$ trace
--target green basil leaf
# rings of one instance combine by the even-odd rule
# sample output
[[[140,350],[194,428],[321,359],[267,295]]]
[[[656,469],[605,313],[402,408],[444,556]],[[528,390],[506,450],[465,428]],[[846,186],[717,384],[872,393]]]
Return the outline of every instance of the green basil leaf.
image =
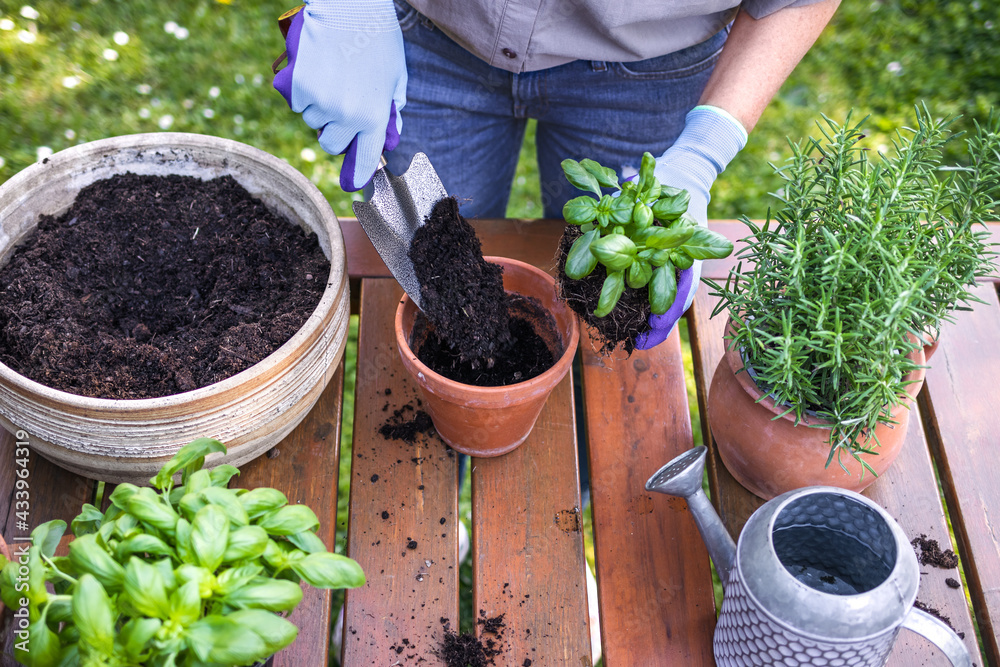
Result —
[[[290,621],[266,611],[253,609],[235,611],[228,617],[240,625],[254,631],[266,644],[269,653],[275,653],[291,644],[297,636],[298,628]]]
[[[661,193],[660,198],[653,204],[652,211],[656,219],[665,222],[670,222],[680,218],[682,214],[686,212],[688,208],[690,200],[690,196],[687,191],[674,188],[666,188],[667,194]]]
[[[105,590],[94,576],[86,573],[80,577],[72,597],[72,609],[73,621],[80,633],[81,640],[104,654],[109,654],[113,651],[115,636],[115,617],[110,600]]]
[[[160,573],[166,589],[168,593],[176,589],[178,584],[171,559],[167,558],[157,560],[149,561]]]
[[[652,275],[652,268],[648,261],[641,259],[637,259],[629,268],[626,274],[626,282],[628,286],[634,289],[638,289],[647,285]]]
[[[215,505],[207,505],[197,512],[192,523],[191,540],[191,548],[198,563],[207,569],[213,572],[221,565],[228,541],[230,529],[229,520],[223,509]]]
[[[286,551],[273,539],[268,541],[263,556],[266,563],[274,570],[282,570],[289,566],[289,562]]]
[[[287,536],[289,541],[303,551],[307,553],[320,553],[327,552],[326,546],[316,533],[310,530]]]
[[[99,530],[104,520],[104,514],[97,508],[93,505],[86,503],[81,507],[81,513],[72,520],[71,527],[73,534],[78,537],[86,534],[95,533]]]
[[[563,217],[568,224],[579,225],[590,223],[596,218],[598,210],[596,200],[589,196],[580,196],[565,202],[563,209]]]
[[[175,536],[176,552],[178,557],[182,562],[189,563],[194,563],[196,558],[191,547],[191,525],[186,519],[180,518],[177,523],[175,530]]]
[[[223,602],[231,606],[239,608],[252,608],[263,609],[274,612],[283,611],[290,611],[296,607],[302,598],[302,590],[299,585],[289,581],[269,579],[261,580],[259,579],[233,591],[223,597]]]
[[[129,556],[133,554],[144,554],[159,555],[173,557],[176,555],[173,549],[164,541],[154,536],[147,534],[139,533],[121,541],[117,546],[115,550],[115,557],[120,562],[127,561]]]
[[[125,569],[124,588],[124,595],[137,611],[146,616],[167,619],[170,609],[166,588],[161,573],[155,566],[145,563],[136,557],[132,557]]]
[[[698,226],[682,247],[683,251],[695,259],[718,259],[726,257],[733,252],[733,244],[723,236],[704,227]]]
[[[40,548],[42,554],[47,557],[53,557],[60,540],[65,532],[67,525],[65,521],[59,520],[54,520],[38,525],[31,533],[32,543]]]
[[[21,584],[18,581],[18,571],[19,565],[17,561],[17,553],[14,553],[15,560],[7,562],[0,571],[0,599],[8,609],[16,610],[21,607],[21,599],[24,591],[17,591]]]
[[[674,251],[662,250],[654,250],[649,262],[655,267],[660,267],[670,261],[670,253]]]
[[[206,498],[209,502],[223,509],[233,526],[245,526],[249,524],[250,520],[248,513],[238,499],[234,490],[214,486],[210,486],[202,491],[201,495]]]
[[[581,190],[592,192],[600,198],[601,192],[600,184],[595,176],[577,161],[570,159],[566,159],[561,162],[562,169],[568,181],[577,188]]]
[[[185,642],[202,663],[216,663],[222,665],[249,665],[270,656],[268,645],[249,624],[242,624],[231,615],[225,616],[212,615],[199,620],[189,626],[185,634]]]
[[[169,618],[183,626],[189,625],[200,618],[202,614],[202,608],[199,583],[195,581],[190,581],[174,590],[170,597],[169,604]]]
[[[126,539],[131,536],[142,532],[139,520],[133,514],[123,513],[109,524],[107,523],[103,524],[99,532],[100,537],[106,542],[113,536],[119,539]],[[105,531],[104,526],[111,526],[111,531]]]
[[[48,623],[54,627],[59,623],[67,622],[72,620],[72,598],[70,593],[67,593],[58,598],[54,598],[48,602],[45,614]]]
[[[656,163],[655,158],[650,152],[645,152],[642,157],[639,173],[639,177],[636,188],[641,195],[648,193],[651,188],[654,181],[656,181],[654,174]]]
[[[598,261],[608,268],[610,272],[626,270],[633,263],[637,250],[635,244],[627,236],[616,234],[610,234],[592,242],[590,246],[591,252],[597,257]]]
[[[603,283],[597,306],[593,314],[598,317],[604,317],[614,308],[624,290],[624,280],[622,272],[618,271],[607,274],[608,275]]]
[[[644,245],[649,248],[660,249],[669,249],[678,247],[690,239],[696,229],[686,226],[677,226],[668,228],[660,227],[651,227],[643,231],[642,237]]]
[[[356,588],[364,585],[365,577],[360,565],[350,558],[334,553],[312,553],[293,563],[292,568],[300,577],[313,587],[327,589]]]
[[[587,223],[583,225],[581,225],[581,231],[584,233],[588,233],[596,228],[596,225],[592,223]]]
[[[650,208],[644,203],[640,201],[635,203],[631,213],[631,219],[637,229],[644,229],[650,226],[653,221],[653,214]]]
[[[226,452],[226,446],[217,440],[206,438],[199,438],[181,448],[170,461],[165,464],[155,477],[151,478],[150,483],[158,489],[162,490],[173,486],[173,476],[179,471],[184,470],[185,483],[188,476],[202,467],[206,455],[217,452]]]
[[[262,487],[256,488],[242,495],[238,496],[238,500],[243,506],[251,520],[257,519],[265,514],[288,504],[288,500],[284,494],[273,488]]]
[[[264,554],[269,538],[267,532],[259,526],[244,526],[230,531],[228,542],[222,557],[223,562],[229,562],[257,558]]]
[[[46,567],[42,559],[40,547],[32,545],[28,550],[28,589],[27,594],[30,604],[36,605],[40,605],[45,603],[49,596],[45,584],[45,579]]]
[[[223,464],[212,468],[209,472],[212,486],[226,488],[232,477],[240,475],[239,469],[229,464]]]
[[[649,285],[649,300],[652,313],[656,315],[663,315],[673,303],[677,296],[676,268],[668,262],[655,270]]]
[[[657,201],[662,190],[661,184],[654,177],[652,184],[646,191],[642,199],[649,206],[650,206]]]
[[[184,486],[178,488],[183,488],[185,494],[196,494],[208,487],[212,486],[212,479],[209,471],[205,470],[199,470],[190,475]]]
[[[175,510],[171,507],[151,488],[143,487],[129,498],[127,504],[127,511],[143,522],[155,527],[168,535],[173,535],[176,523],[179,517]]]
[[[628,225],[631,221],[634,204],[630,198],[621,197],[611,198],[608,204],[609,217],[610,222],[617,226]]]
[[[583,159],[579,164],[587,171],[592,174],[601,186],[611,188],[617,188],[619,185],[617,174],[613,169],[603,166],[591,159]]]
[[[671,250],[669,253],[669,259],[677,268],[682,270],[690,268],[693,264],[694,260],[691,256],[681,250]]]
[[[312,509],[305,505],[289,505],[268,513],[260,518],[258,524],[271,535],[278,535],[285,536],[313,529],[319,526],[319,521]]]
[[[159,619],[149,618],[133,618],[122,627],[119,637],[123,649],[126,655],[132,663],[142,663],[146,657],[146,646],[163,624]]]
[[[80,573],[93,575],[104,588],[113,593],[118,591],[122,588],[125,572],[121,565],[99,544],[95,534],[89,534],[77,538],[69,543],[69,559],[75,569]]]
[[[598,261],[596,256],[592,253],[590,247],[592,243],[600,237],[600,233],[597,229],[584,234],[573,243],[567,256],[564,271],[569,279],[579,280],[590,274],[596,266]]]
[[[27,634],[27,652],[21,649],[22,644],[15,643],[14,656],[19,663],[32,667],[56,667],[59,663],[61,644],[58,636],[47,625],[42,618],[29,624],[26,630]]]
[[[253,563],[234,568],[226,569],[217,577],[215,589],[220,595],[224,596],[244,586],[259,576],[263,571],[263,567]]]
[[[123,510],[128,511],[127,501],[140,489],[136,486],[128,483],[121,483],[113,490],[109,497],[109,502]]]
[[[176,569],[175,574],[178,584],[182,586],[190,582],[197,583],[200,597],[206,599],[212,596],[216,592],[224,575],[233,570],[225,570],[217,580],[213,573],[202,567],[191,564],[184,564]]]

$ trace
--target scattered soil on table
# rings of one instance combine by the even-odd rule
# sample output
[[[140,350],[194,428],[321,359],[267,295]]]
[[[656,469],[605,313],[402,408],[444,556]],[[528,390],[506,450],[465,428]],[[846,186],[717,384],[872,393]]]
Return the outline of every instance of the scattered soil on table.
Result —
[[[415,443],[418,434],[429,434],[434,431],[433,423],[428,413],[422,410],[416,410],[412,404],[406,404],[392,413],[392,414],[380,428],[379,433],[387,440],[399,440],[411,444]]]
[[[957,567],[958,561],[956,554],[950,549],[942,551],[937,541],[933,539],[929,539],[926,535],[922,534],[911,541],[911,545],[920,550],[917,554],[918,559],[921,564],[929,565],[943,569],[951,569]]]
[[[914,603],[914,607],[927,613],[937,618],[943,622],[957,634],[960,638],[965,639],[965,633],[957,631],[953,625],[950,618],[944,614],[939,610],[924,603],[917,599]]]
[[[614,309],[604,317],[596,317],[593,312],[597,305],[607,273],[605,267],[599,263],[591,274],[580,280],[574,280],[567,277],[564,272],[567,255],[574,241],[583,234],[577,225],[567,225],[560,242],[557,257],[558,274],[557,283],[560,296],[566,303],[590,328],[591,339],[597,345],[599,354],[610,355],[620,346],[630,355],[634,350],[634,340],[637,335],[650,330],[648,319],[651,313],[647,288],[634,289],[626,285],[623,293]]]
[[[59,217],[41,216],[37,231],[14,251],[0,273],[0,360],[17,372],[50,387],[85,396],[122,399],[157,397],[188,391],[223,380],[264,359],[298,331],[319,303],[329,274],[329,263],[314,236],[274,214],[229,176],[206,181],[184,176],[140,176],[129,173],[94,183],[80,191],[73,206]]]
[[[491,618],[486,617],[485,611],[481,610],[476,624],[482,626],[483,639],[476,637],[474,633],[456,633],[450,629],[450,625],[447,619],[441,619],[444,630],[444,637],[438,655],[448,667],[485,667],[496,664],[494,659],[502,653],[503,630],[506,626],[504,622],[505,613]]]
[[[502,267],[484,261],[480,242],[473,228],[459,213],[457,200],[448,196],[436,204],[424,225],[418,228],[411,242],[409,254],[421,287],[422,310],[461,360],[476,366],[492,366],[497,352],[513,344],[502,277]]]

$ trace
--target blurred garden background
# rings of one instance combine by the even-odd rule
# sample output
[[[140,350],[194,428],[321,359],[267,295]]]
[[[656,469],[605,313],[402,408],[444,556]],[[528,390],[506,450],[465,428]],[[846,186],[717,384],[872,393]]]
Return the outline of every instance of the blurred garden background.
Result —
[[[338,188],[339,159],[322,153],[314,134],[272,89],[270,64],[285,48],[275,19],[296,3],[270,0],[53,0],[28,4],[0,0],[0,183],[53,152],[81,143],[116,135],[167,130],[211,134],[245,142],[287,160],[320,187],[338,215],[351,216],[351,196]],[[815,123],[821,112],[841,122],[850,109],[869,118],[867,143],[873,150],[886,150],[896,129],[914,123],[913,104],[925,101],[936,116],[961,114],[960,129],[985,119],[991,106],[1000,102],[1000,4],[994,0],[927,2],[920,0],[844,1],[833,22],[769,107],[747,145],[714,186],[709,218],[764,217],[780,184],[768,163],[780,164],[789,154],[785,137],[817,136]],[[534,127],[529,126],[508,211],[510,217],[536,218],[541,209],[534,155]],[[348,401],[344,411],[340,522],[345,521],[353,407]],[[348,384],[353,383],[353,347],[348,352]],[[342,543],[345,525],[337,531]]]

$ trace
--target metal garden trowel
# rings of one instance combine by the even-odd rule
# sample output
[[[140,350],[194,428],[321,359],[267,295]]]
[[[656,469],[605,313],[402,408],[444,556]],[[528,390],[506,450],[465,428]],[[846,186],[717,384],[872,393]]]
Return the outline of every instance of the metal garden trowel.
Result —
[[[396,176],[388,171],[384,157],[380,159],[380,167],[364,190],[365,202],[353,202],[353,209],[362,227],[391,273],[418,308],[422,307],[420,285],[408,254],[411,241],[418,227],[422,226],[437,202],[447,196],[447,192],[426,155],[418,152],[414,156],[408,168],[402,175]]]

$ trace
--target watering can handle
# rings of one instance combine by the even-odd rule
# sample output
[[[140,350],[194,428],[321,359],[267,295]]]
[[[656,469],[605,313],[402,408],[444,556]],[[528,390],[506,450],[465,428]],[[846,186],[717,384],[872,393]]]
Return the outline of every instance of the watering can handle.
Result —
[[[937,646],[948,658],[954,667],[972,667],[972,662],[967,648],[957,635],[949,626],[939,619],[917,608],[911,608],[901,626],[923,636]]]

